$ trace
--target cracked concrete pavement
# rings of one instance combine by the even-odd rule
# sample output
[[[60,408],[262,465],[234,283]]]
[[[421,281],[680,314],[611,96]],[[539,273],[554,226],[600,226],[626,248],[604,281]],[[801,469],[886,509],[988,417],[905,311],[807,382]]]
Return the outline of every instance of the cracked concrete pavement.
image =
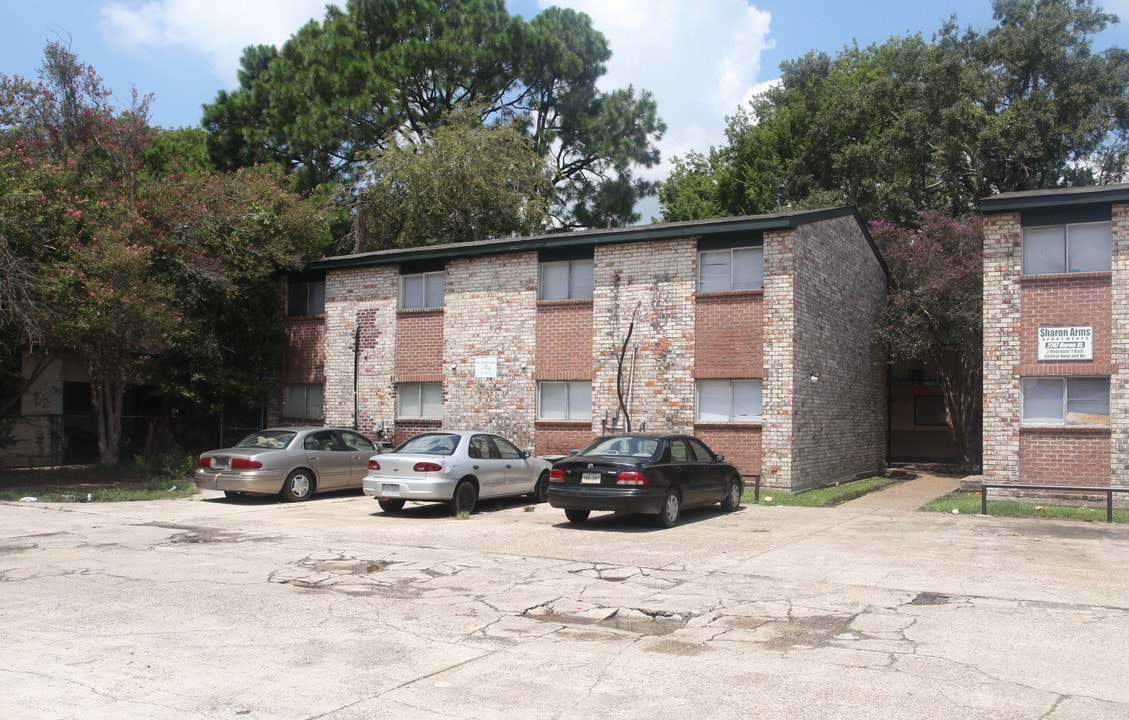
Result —
[[[911,512],[915,498],[870,499],[831,509],[755,506],[727,515],[714,508],[688,512],[677,528],[656,531],[643,517],[596,515],[585,526],[569,526],[558,509],[516,501],[484,504],[469,520],[452,519],[441,506],[409,506],[401,516],[382,515],[373,500],[354,494],[321,497],[296,505],[267,500],[228,501],[208,491],[195,500],[109,504],[0,504],[0,710],[6,718],[419,718],[829,718],[1030,718],[1096,720],[1129,718],[1129,572],[1129,527]]]

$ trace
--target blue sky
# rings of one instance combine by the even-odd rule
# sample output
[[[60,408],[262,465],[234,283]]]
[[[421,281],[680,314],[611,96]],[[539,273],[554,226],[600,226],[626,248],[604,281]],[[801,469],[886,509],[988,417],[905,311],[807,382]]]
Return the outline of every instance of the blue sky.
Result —
[[[779,63],[818,49],[832,54],[855,41],[864,46],[885,41],[891,36],[919,33],[929,39],[947,17],[955,14],[960,25],[984,30],[992,25],[991,0],[870,0],[848,4],[835,0],[597,0],[507,0],[509,11],[531,18],[543,7],[555,4],[586,12],[609,40],[614,55],[603,83],[608,88],[630,85],[652,91],[669,130],[661,145],[664,164],[653,171],[653,179],[664,178],[670,158],[693,150],[704,151],[724,141],[725,116],[733,114],[748,96],[779,77]],[[250,44],[281,44],[307,20],[324,18],[324,0],[7,0],[0,14],[0,73],[34,78],[46,43],[54,39],[69,45],[83,61],[93,66],[125,105],[132,89],[153,94],[152,123],[167,127],[198,125],[202,104],[212,101],[219,90],[234,88],[241,49]],[[1101,6],[1125,19],[1098,37],[1097,48],[1113,45],[1129,48],[1129,0],[1098,0]]]

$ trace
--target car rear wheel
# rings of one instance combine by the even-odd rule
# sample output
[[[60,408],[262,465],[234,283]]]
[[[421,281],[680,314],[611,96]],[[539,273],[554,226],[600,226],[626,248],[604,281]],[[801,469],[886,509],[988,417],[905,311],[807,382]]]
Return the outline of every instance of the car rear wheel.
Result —
[[[547,471],[541,474],[532,492],[529,497],[535,502],[540,503],[544,503],[548,501],[549,475]]]
[[[386,513],[396,513],[403,509],[405,502],[404,500],[397,500],[379,499],[378,503],[382,511]]]
[[[587,510],[571,509],[566,509],[565,512],[567,520],[572,523],[577,524],[584,523],[588,518],[591,512]]]
[[[454,514],[459,515],[464,513],[469,514],[473,512],[477,498],[477,491],[473,483],[468,480],[463,480],[457,485],[453,496],[452,505]]]
[[[742,497],[742,492],[740,484],[738,480],[734,479],[730,481],[727,494],[721,503],[722,509],[726,512],[731,512],[736,510],[740,505]]]
[[[679,521],[680,511],[680,499],[677,491],[670,488],[667,492],[662,509],[656,518],[657,523],[660,527],[667,528],[673,527]]]
[[[312,496],[315,486],[315,482],[311,473],[304,469],[299,469],[291,472],[283,485],[281,493],[282,499],[288,502],[292,502],[308,500]]]

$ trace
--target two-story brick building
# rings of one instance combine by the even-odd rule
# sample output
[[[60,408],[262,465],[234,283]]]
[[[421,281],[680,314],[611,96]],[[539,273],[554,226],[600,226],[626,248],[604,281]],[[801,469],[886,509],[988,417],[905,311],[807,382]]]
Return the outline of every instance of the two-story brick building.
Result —
[[[1011,482],[1033,485],[1129,486],[1129,284],[1129,184],[1001,194],[981,201],[986,222],[984,304],[984,474],[986,483]]]
[[[507,435],[541,455],[562,455],[602,433],[626,429],[693,433],[768,486],[797,490],[881,471],[886,451],[886,364],[871,351],[871,327],[885,298],[886,270],[861,220],[852,208],[558,234],[374,252],[318,260],[290,288],[289,324],[293,348],[286,371],[282,420],[309,420],[349,426],[398,442],[419,431],[441,427],[485,428]]]

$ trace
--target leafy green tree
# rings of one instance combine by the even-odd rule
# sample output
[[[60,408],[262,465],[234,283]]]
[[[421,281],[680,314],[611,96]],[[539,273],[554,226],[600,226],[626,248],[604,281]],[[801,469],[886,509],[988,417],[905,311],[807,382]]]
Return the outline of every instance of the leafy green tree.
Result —
[[[888,349],[891,359],[913,361],[937,370],[946,407],[949,428],[961,471],[970,471],[979,465],[981,444],[982,380],[982,350],[983,228],[981,220],[974,216],[956,221],[935,210],[926,215],[920,229],[899,227],[885,222],[871,222],[870,231],[889,267],[891,280],[886,303],[876,325],[874,339]]]
[[[997,192],[1121,181],[1126,178],[1129,124],[1129,53],[1119,47],[1093,53],[1090,39],[1117,19],[1084,0],[993,0],[996,25],[983,34],[946,22],[931,43],[918,36],[893,37],[881,45],[848,47],[833,57],[816,51],[782,65],[781,83],[758,97],[750,109],[730,117],[726,145],[678,163],[660,193],[665,219],[690,219],[693,212],[750,213],[853,203],[864,217],[914,225],[924,210],[943,210],[957,216],[977,210],[981,198]]]
[[[361,188],[362,206],[360,215],[362,238],[358,238],[357,250],[469,241],[531,233],[544,229],[547,217],[545,195],[552,182],[551,168],[535,153],[520,130],[511,125],[482,126],[473,112],[454,112],[445,124],[435,127],[428,143],[386,141],[384,149],[371,153]]]
[[[326,208],[318,201],[297,196],[277,166],[261,166],[231,173],[216,172],[174,173],[145,189],[145,207],[154,239],[150,271],[175,296],[181,333],[187,338],[172,352],[160,357],[160,381],[167,394],[189,408],[212,413],[224,405],[249,410],[266,406],[275,390],[285,348],[279,279],[282,272],[299,270],[324,252],[330,242]]]
[[[247,48],[242,59],[239,89],[221,94],[205,109],[204,124],[209,136],[209,155],[218,168],[235,168],[266,160],[278,161],[298,176],[302,189],[323,183],[356,181],[368,153],[387,149],[390,138],[406,138],[417,145],[428,140],[452,110],[474,108],[483,125],[517,122],[538,154],[552,161],[555,171],[545,199],[559,225],[566,227],[605,223],[607,216],[623,225],[635,221],[634,200],[653,191],[653,185],[634,178],[635,166],[652,167],[658,160],[657,141],[665,130],[651,95],[631,88],[605,93],[595,87],[611,54],[606,41],[583,13],[549,7],[528,23],[507,13],[503,0],[348,0],[344,10],[330,6],[323,21],[306,24],[279,49],[267,46]]]
[[[280,336],[277,271],[300,267],[328,244],[324,212],[290,193],[281,172],[250,170],[237,174],[200,171],[200,153],[182,153],[203,140],[191,131],[164,133],[159,143],[147,123],[148,99],[135,97],[130,107],[118,111],[97,74],[62,45],[49,44],[39,83],[0,75],[0,209],[0,235],[6,239],[3,261],[16,271],[0,296],[15,296],[29,308],[23,315],[4,314],[0,326],[7,350],[43,358],[66,353],[87,363],[96,418],[100,461],[113,465],[119,460],[122,401],[127,388],[177,376],[189,357],[202,374],[216,366],[203,362],[223,330],[238,336],[233,364],[269,370],[271,357],[255,343],[255,328],[275,328]],[[240,303],[242,297],[255,297],[255,303]]]

